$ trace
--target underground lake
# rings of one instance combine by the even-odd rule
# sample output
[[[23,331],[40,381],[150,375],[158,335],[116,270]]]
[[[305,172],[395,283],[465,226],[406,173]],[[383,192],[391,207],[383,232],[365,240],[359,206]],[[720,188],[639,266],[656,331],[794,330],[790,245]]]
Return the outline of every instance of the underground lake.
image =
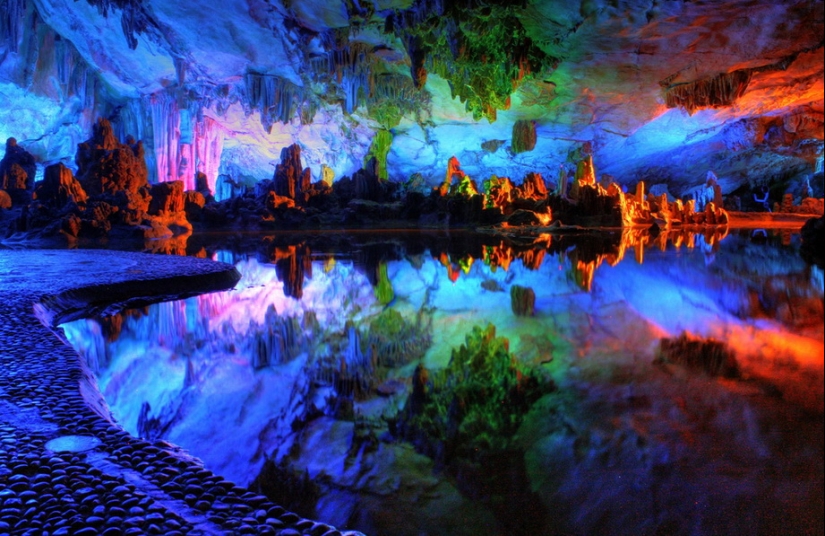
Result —
[[[115,420],[133,435],[163,445],[176,444],[215,472],[301,515],[344,529],[379,535],[462,534],[821,534],[823,529],[823,271],[799,257],[799,229],[729,229],[698,232],[633,230],[506,234],[451,231],[251,234],[207,243],[198,254],[233,264],[243,277],[233,289],[61,324],[62,331],[92,372]]]

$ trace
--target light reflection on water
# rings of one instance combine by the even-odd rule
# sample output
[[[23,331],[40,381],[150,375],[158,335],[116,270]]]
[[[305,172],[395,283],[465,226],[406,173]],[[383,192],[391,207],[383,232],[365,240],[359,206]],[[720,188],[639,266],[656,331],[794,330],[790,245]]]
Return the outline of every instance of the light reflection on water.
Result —
[[[243,277],[235,289],[63,325],[68,338],[97,373],[99,386],[117,420],[131,433],[182,445],[218,474],[265,492],[287,507],[337,526],[373,534],[613,534],[798,533],[822,531],[823,425],[823,273],[798,259],[796,237],[787,232],[748,234],[640,233],[500,237],[455,233],[451,235],[319,235],[254,239],[242,250],[217,249],[215,258],[235,264]],[[431,387],[472,328],[490,324],[507,340],[515,362],[550,387],[526,408],[508,408],[517,433],[479,439],[507,461],[446,455],[437,441],[411,443],[397,431],[419,364],[428,369]],[[736,379],[720,378],[674,364],[653,364],[660,340],[685,333],[724,341],[734,351],[741,373]],[[518,288],[532,289],[535,303],[515,302],[511,294]],[[457,410],[452,406],[441,415],[448,428]],[[497,396],[495,380],[484,396]]]

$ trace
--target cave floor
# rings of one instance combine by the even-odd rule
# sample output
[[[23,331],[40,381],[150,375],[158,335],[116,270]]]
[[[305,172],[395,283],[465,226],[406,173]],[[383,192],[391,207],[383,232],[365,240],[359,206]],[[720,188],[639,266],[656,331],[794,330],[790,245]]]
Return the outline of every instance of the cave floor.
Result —
[[[233,266],[201,259],[108,251],[0,250],[0,288],[4,293],[0,317],[0,534],[284,534],[343,534],[332,527],[299,517],[260,496],[204,469],[201,462],[174,446],[160,441],[152,443],[133,437],[113,422],[91,375],[73,349],[62,341],[60,332],[51,328],[57,321],[117,302],[147,303],[165,298],[231,287],[239,278]]]

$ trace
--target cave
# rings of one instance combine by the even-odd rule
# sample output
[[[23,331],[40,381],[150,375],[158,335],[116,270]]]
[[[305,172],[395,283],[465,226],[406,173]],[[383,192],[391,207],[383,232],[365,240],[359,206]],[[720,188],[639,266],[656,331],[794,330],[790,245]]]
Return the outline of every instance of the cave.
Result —
[[[258,0],[215,2],[152,0],[0,0],[0,404],[0,534],[263,534],[300,535],[746,535],[825,534],[825,360],[825,280],[821,250],[825,204],[825,65],[823,0],[619,1],[595,0]]]

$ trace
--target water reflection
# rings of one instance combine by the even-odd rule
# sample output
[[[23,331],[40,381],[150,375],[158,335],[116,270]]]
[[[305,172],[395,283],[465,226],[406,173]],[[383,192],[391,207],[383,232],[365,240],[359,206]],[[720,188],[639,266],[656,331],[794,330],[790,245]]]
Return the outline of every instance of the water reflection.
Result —
[[[219,474],[262,491],[301,514],[372,534],[666,534],[821,532],[823,499],[823,272],[799,260],[797,237],[788,232],[713,234],[627,231],[516,236],[459,233],[390,235],[332,233],[233,238],[236,243],[204,244],[199,253],[234,263],[244,276],[236,289],[64,325],[68,337],[88,361],[116,418],[132,433],[182,444]],[[694,368],[687,347],[717,348],[714,355],[737,361],[717,378],[706,362]]]

